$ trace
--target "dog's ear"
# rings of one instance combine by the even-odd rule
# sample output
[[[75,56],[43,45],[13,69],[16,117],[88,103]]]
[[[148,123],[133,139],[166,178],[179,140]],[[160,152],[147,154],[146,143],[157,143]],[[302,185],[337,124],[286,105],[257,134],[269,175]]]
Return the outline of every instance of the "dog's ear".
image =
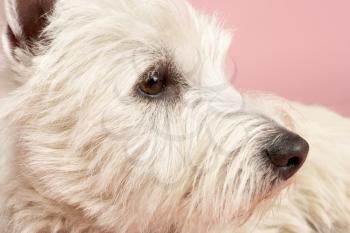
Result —
[[[5,11],[7,23],[7,27],[5,33],[3,37],[3,46],[7,55],[11,57],[16,49],[22,49],[31,52],[32,46],[37,42],[44,39],[42,33],[44,29],[48,22],[47,20],[49,15],[52,13],[54,6],[56,0],[5,0]]]

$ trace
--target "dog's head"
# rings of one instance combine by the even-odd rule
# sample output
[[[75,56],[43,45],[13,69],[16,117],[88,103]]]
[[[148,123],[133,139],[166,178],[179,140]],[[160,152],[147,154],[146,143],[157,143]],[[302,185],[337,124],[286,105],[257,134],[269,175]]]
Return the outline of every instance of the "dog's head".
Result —
[[[8,25],[3,39],[8,59],[22,84],[12,96],[14,103],[12,119],[17,128],[19,151],[17,157],[21,173],[42,196],[79,209],[97,225],[126,232],[136,229],[164,232],[168,230],[190,232],[194,224],[203,226],[236,223],[250,215],[255,206],[280,190],[303,164],[308,150],[308,145],[302,138],[286,129],[281,120],[255,107],[231,86],[225,67],[226,55],[230,42],[230,35],[219,26],[216,20],[194,11],[188,4],[181,1],[163,0],[140,1],[132,0],[101,0],[97,1],[75,0],[6,0]]]

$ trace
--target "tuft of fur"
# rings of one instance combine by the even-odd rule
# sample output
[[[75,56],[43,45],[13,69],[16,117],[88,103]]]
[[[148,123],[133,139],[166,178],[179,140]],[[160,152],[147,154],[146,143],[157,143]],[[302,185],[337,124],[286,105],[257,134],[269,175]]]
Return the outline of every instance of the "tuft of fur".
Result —
[[[0,232],[9,233],[189,233],[261,232],[347,233],[350,228],[350,180],[347,175],[350,165],[349,151],[350,121],[322,108],[305,106],[274,97],[243,95],[230,85],[224,66],[231,34],[223,30],[217,20],[197,12],[182,0],[153,0],[147,1],[125,0],[57,0],[42,34],[47,40],[31,42],[30,47],[12,48],[7,44],[9,69],[14,71],[8,78],[17,81],[18,87],[1,100],[0,169]],[[290,180],[282,181],[264,156],[264,152],[283,130],[289,129],[304,136],[311,145],[310,156],[300,173]],[[151,101],[135,93],[135,87],[144,73],[156,64],[168,64],[177,79],[175,95]],[[18,29],[18,16],[12,7],[8,7],[9,23]],[[12,6],[15,0],[7,0],[8,6]]]

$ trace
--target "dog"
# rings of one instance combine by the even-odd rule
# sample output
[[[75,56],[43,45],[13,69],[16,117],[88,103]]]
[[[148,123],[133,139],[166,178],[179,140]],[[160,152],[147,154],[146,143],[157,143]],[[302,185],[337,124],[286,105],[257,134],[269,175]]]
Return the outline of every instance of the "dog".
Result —
[[[247,232],[268,233],[348,233],[350,229],[350,120],[321,107],[307,106],[270,95],[240,93],[230,84],[229,75],[224,66],[230,44],[231,33],[223,29],[217,19],[200,13],[183,0],[101,0],[97,1],[75,0],[5,0],[5,10],[7,21],[2,40],[7,62],[6,74],[0,78],[13,84],[13,88],[1,99],[0,168],[0,233],[243,233]]]

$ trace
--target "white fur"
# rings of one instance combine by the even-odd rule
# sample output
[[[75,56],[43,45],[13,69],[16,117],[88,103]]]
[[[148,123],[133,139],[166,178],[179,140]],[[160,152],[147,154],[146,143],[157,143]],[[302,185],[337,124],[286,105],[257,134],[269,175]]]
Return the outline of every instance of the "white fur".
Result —
[[[58,0],[45,33],[51,39],[49,46],[38,43],[35,57],[27,51],[15,51],[17,59],[9,59],[9,69],[21,68],[11,77],[24,83],[1,101],[2,130],[1,134],[0,181],[0,232],[9,233],[166,233],[283,232],[308,233],[325,232],[347,233],[350,228],[350,181],[348,174],[350,167],[350,121],[322,108],[305,106],[274,97],[258,96],[243,96],[230,86],[224,67],[225,59],[231,36],[219,26],[216,20],[196,12],[184,1],[160,0],[141,1],[131,0]],[[283,126],[307,138],[311,146],[309,158],[299,174],[287,182],[280,179],[263,159],[262,152]],[[180,98],[169,102],[150,102],[133,94],[133,88],[142,73],[152,65],[169,59],[181,73],[186,84],[180,91]],[[8,7],[8,17],[16,29],[16,14]]]

